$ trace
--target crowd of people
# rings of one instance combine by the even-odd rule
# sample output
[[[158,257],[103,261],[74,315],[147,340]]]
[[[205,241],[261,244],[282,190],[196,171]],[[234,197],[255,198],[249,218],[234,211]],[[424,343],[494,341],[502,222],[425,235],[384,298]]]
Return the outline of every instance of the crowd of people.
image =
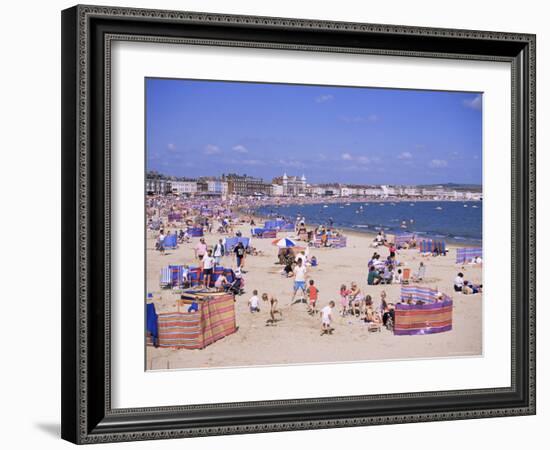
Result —
[[[383,327],[392,329],[395,318],[395,304],[404,302],[400,299],[394,302],[388,301],[385,289],[379,292],[380,298],[376,305],[372,295],[363,292],[356,281],[341,285],[339,292],[326,293],[327,301],[323,307],[320,299],[321,293],[311,274],[317,265],[317,257],[310,255],[310,244],[314,236],[321,236],[322,247],[326,246],[330,236],[339,233],[328,226],[318,226],[308,231],[304,217],[298,217],[295,223],[295,232],[299,239],[307,242],[303,248],[279,248],[278,263],[282,266],[281,274],[292,280],[292,293],[289,304],[284,308],[290,308],[297,303],[305,303],[307,313],[313,317],[321,317],[321,335],[333,333],[334,311],[337,302],[330,298],[340,296],[338,316],[351,320],[355,319],[367,323],[370,329],[379,330]],[[251,245],[245,246],[241,241],[228,249],[225,237],[217,237],[214,243],[209,244],[203,235],[192,248],[194,259],[201,272],[201,286],[205,289],[242,293],[247,257],[258,253]],[[372,244],[375,249],[366,264],[365,279],[367,286],[398,284],[425,281],[427,268],[424,261],[420,261],[417,270],[413,272],[398,260],[400,249],[414,248],[417,244],[413,238],[399,248],[380,231],[375,237]],[[156,199],[147,205],[154,211],[180,214],[180,220],[190,227],[200,227],[205,235],[212,232],[224,234],[228,237],[241,237],[241,232],[235,227],[236,217],[229,205],[203,205],[185,208]],[[276,325],[284,315],[276,297],[265,292],[260,296],[255,288],[247,304],[251,314],[259,313],[263,308],[270,310],[266,325]],[[469,294],[482,293],[482,285],[477,285],[465,280],[463,273],[459,273],[454,282],[454,291]],[[173,230],[166,230],[160,221],[155,247],[161,254],[165,253],[165,241],[172,234]],[[213,282],[214,269],[221,266],[233,268],[236,281],[230,282],[224,274],[218,275]],[[192,239],[187,227],[174,232],[179,243],[191,243]],[[184,282],[188,282],[190,268],[185,264],[183,273]],[[251,226],[256,226],[253,218],[248,218],[245,223]],[[154,225],[153,216],[149,216],[149,224]],[[238,282],[237,291],[233,290],[234,282]]]

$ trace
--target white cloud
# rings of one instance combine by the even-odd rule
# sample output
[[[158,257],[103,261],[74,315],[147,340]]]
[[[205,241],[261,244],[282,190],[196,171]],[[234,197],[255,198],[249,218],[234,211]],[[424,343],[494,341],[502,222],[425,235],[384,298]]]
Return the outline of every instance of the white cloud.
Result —
[[[212,144],[209,144],[204,147],[204,154],[209,155],[213,155],[221,153],[221,151],[220,147],[217,146]]]
[[[345,152],[347,153],[342,153],[341,158],[344,160],[349,161],[353,160],[353,158],[350,153]]]
[[[360,164],[366,164],[370,163],[370,159],[366,156],[354,156],[349,153],[349,152],[345,152],[341,154],[341,159],[345,161],[353,161]]]
[[[176,149],[176,145],[173,143],[168,143],[167,147],[168,149],[173,151],[174,150]]]
[[[334,96],[329,94],[324,94],[326,95],[322,95],[315,98],[315,101],[318,103],[322,103],[330,101],[334,99]]]
[[[480,94],[477,95],[471,99],[469,99],[463,100],[463,105],[468,108],[476,110],[481,110],[482,106],[482,99]]]
[[[243,145],[239,144],[231,148],[236,152],[241,153],[248,153],[248,149]]]
[[[448,167],[448,164],[446,160],[434,159],[430,161],[429,166],[432,168],[444,168]]]
[[[403,160],[408,160],[413,158],[413,154],[407,151],[406,151],[404,152],[403,152],[398,155],[398,159]]]

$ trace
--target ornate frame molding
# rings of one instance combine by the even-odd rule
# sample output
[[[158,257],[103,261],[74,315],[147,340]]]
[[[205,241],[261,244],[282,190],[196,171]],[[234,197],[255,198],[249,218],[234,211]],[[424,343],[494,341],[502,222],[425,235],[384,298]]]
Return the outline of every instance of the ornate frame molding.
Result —
[[[74,339],[74,344],[63,347],[63,359],[72,358],[63,369],[65,379],[74,379],[70,389],[63,389],[63,437],[77,443],[89,443],[291,430],[522,415],[535,414],[535,125],[535,35],[523,34],[309,20],[90,6],[77,6],[64,12],[65,40],[72,39],[64,53],[64,78],[70,81],[64,101],[63,157],[68,161],[63,169],[63,187],[72,190],[64,198],[64,224],[70,235],[63,238],[75,240],[63,250],[63,312],[74,321],[64,327],[63,340]],[[506,61],[512,63],[512,135],[513,173],[512,195],[518,197],[517,203],[513,203],[512,232],[513,253],[518,244],[528,260],[515,257],[512,263],[512,301],[524,302],[526,353],[522,355],[521,374],[517,373],[516,308],[513,307],[512,384],[510,388],[316,399],[116,410],[111,409],[110,394],[110,131],[110,90],[111,44],[117,40],[180,44],[254,47],[255,48],[393,55],[399,56]],[[279,32],[319,30],[340,33],[375,34],[380,37],[419,37],[470,40],[473,47],[483,41],[515,44],[525,52],[523,58],[512,55],[374,48],[224,39],[158,36],[106,32],[102,35],[104,80],[103,93],[104,118],[103,131],[103,231],[104,310],[103,323],[104,363],[103,372],[105,376],[103,411],[91,411],[90,390],[90,347],[99,341],[90,341],[91,330],[97,323],[91,320],[91,267],[96,261],[90,257],[91,236],[96,226],[93,215],[91,185],[100,181],[93,178],[91,138],[94,117],[90,113],[95,92],[90,79],[98,73],[93,61],[98,48],[93,45],[91,23],[98,19],[138,21],[144,25],[154,22],[175,26],[244,27],[252,34],[258,29]],[[479,408],[438,412],[419,412],[399,414],[371,414],[353,417],[187,427],[165,425],[157,428],[142,423],[140,418],[199,409],[207,413],[209,409],[324,404],[361,399],[367,401],[397,399],[413,401],[429,395],[435,397],[461,397],[516,392],[518,380],[526,383],[527,398],[516,406]],[[116,425],[122,417],[133,417],[137,422],[129,428]],[[518,299],[515,292],[522,289],[528,293],[527,298]],[[529,212],[524,218],[521,211]]]

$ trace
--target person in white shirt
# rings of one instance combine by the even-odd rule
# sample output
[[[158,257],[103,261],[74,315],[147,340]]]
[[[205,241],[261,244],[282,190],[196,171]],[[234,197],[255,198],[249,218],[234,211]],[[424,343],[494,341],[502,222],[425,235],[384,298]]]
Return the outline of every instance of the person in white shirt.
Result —
[[[253,296],[249,299],[248,303],[250,310],[251,313],[257,312],[261,312],[259,306],[260,300],[258,296],[258,292],[259,291],[255,290],[253,292]]]
[[[215,246],[213,252],[213,256],[217,265],[221,265],[221,258],[224,256],[225,250],[222,239],[219,239],[219,241]]]
[[[462,290],[464,286],[464,277],[463,273],[458,273],[456,279],[455,277],[454,286],[454,291],[457,292],[462,292]]]
[[[165,237],[163,229],[162,231],[161,229],[158,238],[157,247],[160,253],[163,254],[164,254],[165,251],[164,244]]]
[[[331,326],[332,316],[332,308],[334,308],[335,304],[333,301],[330,301],[328,305],[321,309],[321,336],[324,334],[332,334],[333,330]]]
[[[211,283],[212,275],[215,264],[215,260],[212,256],[212,250],[208,250],[208,254],[203,257],[202,262],[202,267],[204,278],[204,286],[209,289]]]
[[[297,291],[301,289],[303,296],[302,298],[305,298],[306,292],[306,275],[307,271],[302,259],[299,259],[293,271],[294,275],[294,289],[292,298],[290,304],[292,305],[296,296]]]

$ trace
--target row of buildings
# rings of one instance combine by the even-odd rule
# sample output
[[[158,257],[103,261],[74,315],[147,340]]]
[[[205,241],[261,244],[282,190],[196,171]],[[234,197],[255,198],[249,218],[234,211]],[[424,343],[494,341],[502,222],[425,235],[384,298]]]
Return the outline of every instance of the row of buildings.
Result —
[[[147,174],[146,183],[146,190],[148,194],[174,194],[188,197],[197,196],[219,196],[223,198],[235,195],[239,196],[308,197],[363,197],[386,198],[428,199],[441,200],[480,200],[482,196],[481,192],[460,190],[442,186],[419,187],[415,186],[366,185],[346,185],[337,183],[329,184],[308,184],[305,175],[300,176],[288,176],[286,173],[279,177],[274,178],[270,183],[258,178],[245,175],[231,174],[224,174],[219,177],[204,177],[193,179],[167,177],[154,172]]]

